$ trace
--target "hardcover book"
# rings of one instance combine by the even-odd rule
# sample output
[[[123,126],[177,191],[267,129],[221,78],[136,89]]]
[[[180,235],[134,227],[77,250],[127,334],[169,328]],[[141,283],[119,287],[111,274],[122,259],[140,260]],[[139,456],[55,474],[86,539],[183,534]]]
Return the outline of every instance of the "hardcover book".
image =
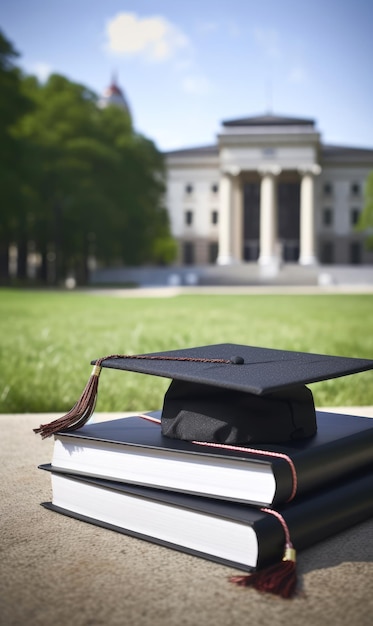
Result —
[[[53,497],[52,502],[43,505],[60,513],[103,527],[234,567],[246,571],[258,569],[281,559],[284,547],[284,530],[277,518],[264,510],[238,503],[178,493],[94,478],[78,476],[57,472],[49,465],[43,465],[42,469],[51,470]],[[369,518],[373,513],[373,472],[369,471],[328,489],[323,489],[314,494],[278,509],[287,524],[294,548],[300,550]]]
[[[262,506],[277,506],[286,502],[295,494],[295,499],[336,481],[348,479],[363,468],[373,465],[373,420],[367,418],[317,411],[317,433],[313,437],[283,444],[212,447],[203,443],[189,442],[162,436],[160,424],[137,416],[98,423],[90,423],[77,430],[58,433],[55,437],[52,466],[67,472],[181,492],[237,501]],[[145,416],[155,420],[159,419],[159,412],[154,412]]]

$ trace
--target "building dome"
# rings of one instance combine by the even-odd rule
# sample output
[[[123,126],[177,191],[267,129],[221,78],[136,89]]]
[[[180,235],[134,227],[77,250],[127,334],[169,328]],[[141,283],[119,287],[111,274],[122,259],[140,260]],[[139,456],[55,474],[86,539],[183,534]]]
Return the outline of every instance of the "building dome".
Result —
[[[114,76],[111,83],[104,91],[101,97],[98,102],[98,106],[101,108],[105,108],[109,106],[115,106],[124,110],[131,115],[129,106],[125,96],[123,92],[117,83],[117,82]]]

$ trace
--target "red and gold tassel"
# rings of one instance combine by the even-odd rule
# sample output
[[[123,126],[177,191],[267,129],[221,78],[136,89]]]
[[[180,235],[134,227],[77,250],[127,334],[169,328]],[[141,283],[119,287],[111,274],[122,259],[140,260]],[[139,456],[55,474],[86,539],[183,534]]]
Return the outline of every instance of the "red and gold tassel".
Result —
[[[291,544],[286,545],[284,555],[282,561],[257,572],[247,575],[241,575],[233,576],[228,580],[240,586],[250,586],[261,592],[271,593],[286,598],[291,598],[295,593],[297,581],[296,570],[296,552]]]
[[[51,436],[57,432],[69,429],[74,430],[79,428],[87,422],[91,416],[95,408],[97,398],[98,382],[102,367],[99,363],[104,359],[100,359],[93,368],[91,375],[78,402],[74,406],[67,414],[47,424],[42,425],[38,428],[34,429],[34,432],[41,435],[43,439]]]
[[[263,569],[248,575],[239,575],[231,577],[229,581],[241,586],[250,586],[261,592],[271,593],[286,598],[290,598],[294,596],[296,589],[297,582],[296,563],[296,552],[291,542],[289,529],[284,518],[279,512],[272,509],[265,508],[261,508],[260,511],[273,515],[281,523],[285,536],[285,549],[282,561]]]

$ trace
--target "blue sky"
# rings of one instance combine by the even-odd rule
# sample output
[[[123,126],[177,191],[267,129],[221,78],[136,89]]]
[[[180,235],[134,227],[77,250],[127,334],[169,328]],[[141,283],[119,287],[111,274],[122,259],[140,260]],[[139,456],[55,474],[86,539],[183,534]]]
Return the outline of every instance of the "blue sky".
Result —
[[[0,27],[21,54],[19,62],[26,73],[36,73],[43,79],[50,72],[59,72],[101,94],[115,72],[132,109],[136,129],[154,140],[161,150],[214,143],[222,120],[270,112],[315,119],[325,143],[373,148],[373,39],[372,35],[373,5],[372,0],[267,0],[263,2],[248,0],[190,0],[186,2],[169,0],[2,0],[0,7]]]

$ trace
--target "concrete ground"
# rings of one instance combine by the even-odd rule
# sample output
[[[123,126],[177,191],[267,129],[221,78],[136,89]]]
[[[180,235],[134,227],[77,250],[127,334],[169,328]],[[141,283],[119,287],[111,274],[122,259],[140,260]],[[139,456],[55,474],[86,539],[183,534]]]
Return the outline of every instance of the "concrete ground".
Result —
[[[0,626],[195,626],[242,626],[248,624],[259,626],[371,626],[373,611],[373,519],[354,527],[297,555],[300,594],[292,600],[286,600],[231,585],[227,579],[234,571],[226,567],[64,517],[44,509],[40,503],[51,499],[50,478],[48,474],[37,469],[39,464],[49,462],[52,454],[53,440],[43,440],[31,430],[53,415],[0,415],[1,434],[0,453],[2,471],[0,508],[1,546],[2,555],[0,567]],[[343,411],[373,417],[373,407],[358,407]],[[112,415],[101,415],[96,419],[106,419]]]

